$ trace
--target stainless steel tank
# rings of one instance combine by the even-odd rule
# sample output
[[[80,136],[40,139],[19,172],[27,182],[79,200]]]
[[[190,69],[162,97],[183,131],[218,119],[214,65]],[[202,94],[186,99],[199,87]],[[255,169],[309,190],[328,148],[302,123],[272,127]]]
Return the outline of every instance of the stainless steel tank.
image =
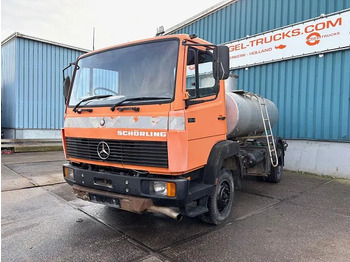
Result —
[[[263,134],[264,128],[258,99],[255,94],[249,93],[242,91],[234,91],[230,92],[226,92],[226,105],[227,127],[227,137],[229,138]],[[271,101],[265,98],[263,103],[265,103],[269,114],[270,122],[272,127],[277,123],[278,119],[278,110],[275,104]],[[261,96],[260,99],[264,99]],[[265,109],[262,107],[263,111]]]

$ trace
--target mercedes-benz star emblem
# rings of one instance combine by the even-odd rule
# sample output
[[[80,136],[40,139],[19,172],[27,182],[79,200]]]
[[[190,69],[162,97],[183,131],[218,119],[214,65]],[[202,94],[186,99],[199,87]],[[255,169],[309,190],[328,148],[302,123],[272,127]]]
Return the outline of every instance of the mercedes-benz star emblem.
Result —
[[[110,155],[110,149],[107,143],[103,141],[102,141],[98,144],[97,149],[98,156],[103,160],[106,160]]]

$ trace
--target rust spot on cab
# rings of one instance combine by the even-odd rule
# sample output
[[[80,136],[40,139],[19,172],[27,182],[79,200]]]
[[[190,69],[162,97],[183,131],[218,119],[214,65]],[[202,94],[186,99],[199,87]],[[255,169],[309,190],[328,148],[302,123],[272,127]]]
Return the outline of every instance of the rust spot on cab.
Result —
[[[160,120],[159,117],[152,117],[152,120],[151,121],[153,125],[154,125],[158,124]]]
[[[133,119],[135,123],[139,120],[139,117],[138,116],[134,116]]]

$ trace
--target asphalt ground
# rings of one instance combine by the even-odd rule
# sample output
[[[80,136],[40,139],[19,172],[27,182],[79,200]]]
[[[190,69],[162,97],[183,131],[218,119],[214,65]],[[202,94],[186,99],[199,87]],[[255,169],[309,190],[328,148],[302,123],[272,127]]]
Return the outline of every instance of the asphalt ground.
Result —
[[[350,261],[350,180],[330,178],[285,171],[282,181],[278,184],[257,181],[255,178],[244,179],[243,189],[235,192],[235,201],[232,215],[226,224],[218,226],[208,225],[195,218],[184,218],[180,223],[162,215],[150,214],[138,215],[77,199],[62,178],[62,165],[65,160],[62,152],[41,152],[39,153],[18,153],[10,155],[2,155],[1,178],[1,202],[2,206],[1,231],[1,257],[3,261],[145,261],[149,262],[166,261]]]

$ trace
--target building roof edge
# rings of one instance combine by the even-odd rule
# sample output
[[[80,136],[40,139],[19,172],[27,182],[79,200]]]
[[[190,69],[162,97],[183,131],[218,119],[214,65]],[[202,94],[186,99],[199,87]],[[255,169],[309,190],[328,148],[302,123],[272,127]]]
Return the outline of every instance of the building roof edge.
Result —
[[[1,46],[2,46],[6,44],[16,38],[20,38],[27,39],[31,40],[48,44],[62,47],[79,51],[84,52],[88,52],[92,51],[87,49],[71,46],[69,45],[56,42],[35,37],[19,33],[20,32],[15,32],[6,38],[1,42]]]

